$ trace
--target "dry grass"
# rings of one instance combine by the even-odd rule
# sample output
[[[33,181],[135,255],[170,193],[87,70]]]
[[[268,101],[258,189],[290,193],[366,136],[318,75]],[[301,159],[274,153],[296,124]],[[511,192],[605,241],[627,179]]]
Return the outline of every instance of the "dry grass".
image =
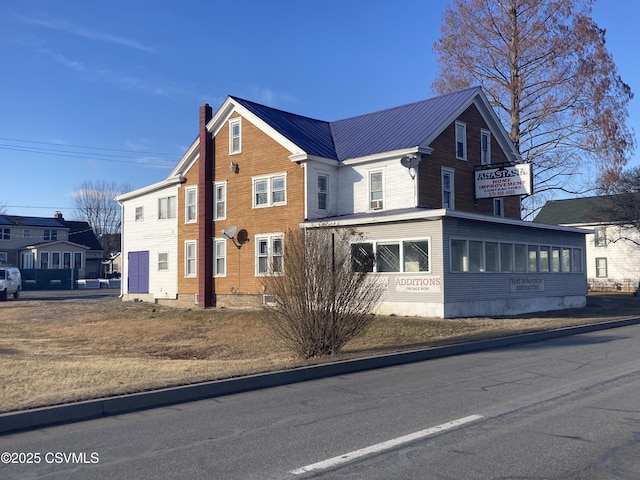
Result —
[[[143,303],[124,303],[114,298],[107,301],[83,300],[65,301],[25,300],[2,302],[0,309],[0,412],[102,397],[112,395],[296,367],[313,363],[296,359],[273,339],[261,320],[262,312],[219,310],[180,310]],[[590,297],[590,305],[584,309],[508,318],[444,320],[400,317],[378,317],[366,335],[348,344],[342,354],[315,363],[421,348],[474,339],[638,316],[640,300],[633,296]]]

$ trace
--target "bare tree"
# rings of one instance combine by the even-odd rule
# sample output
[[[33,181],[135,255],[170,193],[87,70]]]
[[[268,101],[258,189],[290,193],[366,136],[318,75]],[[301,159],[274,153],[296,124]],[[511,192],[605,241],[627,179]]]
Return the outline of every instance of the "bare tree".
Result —
[[[120,213],[121,211],[118,203],[115,199],[116,196],[130,191],[134,188],[128,184],[117,185],[116,182],[96,181],[85,180],[74,192],[73,197],[76,210],[77,210],[79,219],[87,221],[99,238],[104,235],[119,233],[121,225]]]
[[[533,162],[536,195],[524,203],[529,214],[558,191],[577,193],[587,185],[577,179],[586,169],[595,167],[602,179],[620,171],[626,164],[635,147],[634,133],[627,128],[628,104],[633,97],[630,87],[618,75],[616,66],[605,45],[605,31],[597,26],[591,17],[592,0],[455,0],[445,11],[441,38],[433,45],[441,71],[433,85],[434,91],[444,94],[480,83],[524,160]]]
[[[372,273],[368,273],[356,262],[352,262],[348,240],[356,234],[352,231],[323,229],[290,230],[285,234],[284,253],[284,268],[279,264],[273,265],[273,270],[277,273],[265,279],[266,292],[272,296],[272,303],[264,307],[266,321],[276,337],[299,356],[305,358],[339,353],[348,341],[364,333],[373,321],[373,314],[381,299],[385,288]]]

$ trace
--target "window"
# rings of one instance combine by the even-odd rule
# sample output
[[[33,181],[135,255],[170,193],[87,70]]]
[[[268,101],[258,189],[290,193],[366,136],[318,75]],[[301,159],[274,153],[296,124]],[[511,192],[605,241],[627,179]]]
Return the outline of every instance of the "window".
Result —
[[[504,199],[502,198],[494,198],[493,201],[493,208],[494,216],[499,217],[504,217]]]
[[[60,258],[61,260],[60,252],[52,252],[51,255],[51,267],[49,268],[55,269],[59,269],[60,267]]]
[[[351,245],[351,262],[353,271],[362,272],[373,272],[374,264],[374,258],[373,244],[369,243],[355,243]]]
[[[83,257],[82,252],[74,252],[74,259],[73,268],[78,269],[82,269],[83,267]]]
[[[571,250],[567,248],[563,248],[562,251],[562,264],[561,266],[562,272],[570,272],[571,270]]]
[[[230,128],[229,133],[230,138],[229,147],[229,154],[236,154],[241,152],[241,118],[237,118],[230,120],[229,125]]]
[[[278,274],[283,272],[283,234],[273,234],[265,236],[256,237],[256,275],[261,275]]]
[[[0,264],[4,264],[8,263],[8,253],[6,252],[0,252]]]
[[[606,227],[596,227],[595,229],[594,242],[596,247],[606,247],[607,243],[606,232]]]
[[[197,187],[189,187],[185,189],[185,223],[193,223],[197,221]]]
[[[499,267],[498,247],[498,243],[494,242],[485,242],[485,271],[490,272],[497,272]]]
[[[167,271],[169,268],[168,256],[169,256],[167,252],[162,252],[158,253],[158,271]]]
[[[442,166],[441,171],[442,193],[442,208],[454,210],[455,209],[454,184],[454,170]]]
[[[462,272],[467,270],[466,240],[451,240],[450,259],[451,257],[451,272]]]
[[[486,165],[491,164],[491,133],[487,130],[482,129],[481,132],[481,164]]]
[[[286,205],[286,175],[282,174],[278,174],[270,177],[259,177],[253,179],[253,189],[254,207],[262,207],[282,205]]]
[[[31,238],[31,230],[29,229],[24,229],[23,232],[23,238]]]
[[[159,213],[158,218],[161,219],[165,219],[176,218],[176,197],[174,196],[159,198],[158,209]]]
[[[559,247],[552,247],[551,256],[551,271],[554,272],[560,272],[561,270],[561,248]]]
[[[466,128],[466,123],[456,121],[455,124],[456,151],[456,158],[462,160],[467,160],[467,151]]]
[[[398,243],[388,244],[381,244],[377,244],[376,267],[376,272],[400,272],[400,246]]]
[[[144,211],[142,206],[140,206],[135,208],[135,220],[136,222],[143,221],[144,219]]]
[[[50,229],[45,229],[44,232],[44,240],[47,241],[57,241],[58,237],[57,232],[58,234],[57,230],[53,229],[49,230]]]
[[[550,272],[550,247],[546,246],[539,246],[539,272]]]
[[[429,264],[429,243],[425,240],[419,241],[403,241],[403,258],[404,272],[426,272],[430,271]]]
[[[351,244],[351,254],[352,270],[356,271],[390,273],[397,272],[430,272],[429,255],[429,240],[404,240],[402,241],[387,241],[355,243]]]
[[[185,277],[196,277],[196,241],[190,240],[192,241],[185,241]]]
[[[214,243],[214,276],[226,276],[226,240],[222,239],[216,239]]]
[[[369,190],[370,210],[379,210],[383,208],[383,201],[384,197],[383,192],[383,175],[382,171],[375,171],[369,173]]]
[[[602,257],[594,259],[596,260],[596,277],[600,278],[604,278],[608,277],[607,264],[607,258]]]
[[[216,183],[215,185],[214,214],[214,218],[217,220],[226,219],[226,182],[221,183]]]
[[[573,250],[572,248],[572,266],[571,271],[575,273],[579,273],[582,272],[582,250],[578,248],[574,248]]]
[[[483,271],[483,241],[468,241],[468,272],[479,272]]]
[[[10,236],[11,230],[10,228],[0,228],[0,240],[10,240]]]
[[[513,244],[504,243],[500,243],[500,261],[501,265],[500,272],[510,272],[514,271],[513,248]]]
[[[523,244],[515,244],[514,246],[515,268],[515,272],[521,273],[523,272],[527,272],[527,246]]]
[[[535,245],[528,245],[527,249],[528,255],[528,272],[538,272],[538,247]]]
[[[43,269],[49,269],[49,252],[40,252],[40,268]]]
[[[318,174],[317,179],[317,206],[318,210],[328,210],[328,201],[327,203],[328,195],[328,176],[324,174]]]
[[[71,267],[71,252],[65,252],[63,253],[62,262],[63,262],[62,267],[64,269],[70,269]]]

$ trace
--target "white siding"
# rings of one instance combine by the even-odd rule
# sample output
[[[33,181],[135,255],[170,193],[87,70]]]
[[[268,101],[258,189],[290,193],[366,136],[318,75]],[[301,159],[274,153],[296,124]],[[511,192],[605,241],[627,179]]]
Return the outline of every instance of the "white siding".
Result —
[[[400,158],[395,159],[375,162],[369,162],[357,165],[343,165],[339,170],[338,186],[339,190],[339,201],[338,214],[362,213],[370,211],[369,194],[369,173],[378,170],[383,172],[383,211],[416,207],[415,196],[415,182],[411,177],[408,170],[400,164]]]
[[[595,281],[618,283],[629,282],[637,286],[640,276],[640,247],[629,240],[620,239],[621,233],[617,227],[611,226],[606,228],[607,246],[595,246],[595,234],[586,235],[587,269],[587,274],[590,281]],[[607,276],[604,278],[598,278],[596,272],[596,258],[607,258]],[[640,235],[636,232],[624,231],[624,235],[634,239],[640,243]],[[586,228],[595,228],[595,226],[589,226]]]
[[[177,186],[170,186],[123,201],[122,238],[122,294],[128,294],[128,252],[143,251],[149,251],[149,295],[153,298],[168,298],[175,299],[177,295],[177,265],[178,259],[177,248],[178,218],[182,217],[182,212],[176,211],[176,217],[168,219],[158,219],[158,199],[164,197],[175,196],[177,201],[178,190]],[[158,271],[158,253],[168,253],[168,270]],[[138,221],[135,219],[137,207],[143,207],[143,219]]]
[[[339,198],[338,189],[338,175],[340,171],[336,165],[334,166],[328,164],[315,161],[308,161],[306,169],[306,194],[307,218],[314,219],[337,215],[338,213],[338,202]],[[319,174],[327,175],[329,180],[328,191],[328,207],[326,211],[317,209],[317,178]]]

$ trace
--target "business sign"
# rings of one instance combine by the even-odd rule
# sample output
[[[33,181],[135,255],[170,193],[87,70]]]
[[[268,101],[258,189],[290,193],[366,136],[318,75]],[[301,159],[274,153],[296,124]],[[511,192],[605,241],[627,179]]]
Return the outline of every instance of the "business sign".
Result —
[[[524,292],[541,292],[545,291],[544,279],[540,278],[520,277],[512,277],[509,279],[510,287],[510,291],[515,293]]]
[[[475,194],[476,198],[490,198],[523,195],[530,195],[532,191],[531,163],[526,163],[496,168],[475,170]]]
[[[441,280],[440,276],[399,276],[395,278],[395,292],[412,293],[441,293]]]

